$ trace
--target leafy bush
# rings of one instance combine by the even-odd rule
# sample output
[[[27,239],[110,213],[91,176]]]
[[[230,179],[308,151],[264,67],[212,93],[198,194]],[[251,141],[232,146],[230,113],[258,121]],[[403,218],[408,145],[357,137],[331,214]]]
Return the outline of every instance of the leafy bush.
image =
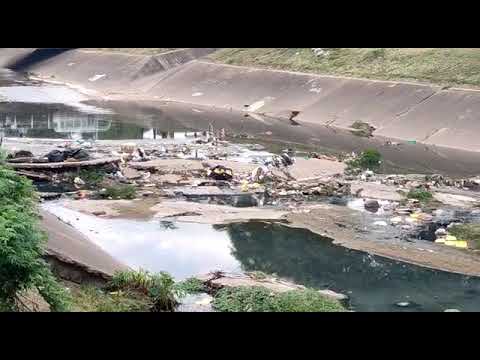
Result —
[[[101,195],[106,198],[111,198],[115,200],[122,199],[134,199],[136,195],[136,190],[135,186],[131,185],[116,185],[118,186],[113,186],[107,187],[105,192]]]
[[[208,290],[202,281],[196,278],[189,278],[176,284],[175,287],[181,292],[187,293],[188,294],[192,294],[196,293],[205,292]]]
[[[460,240],[464,240],[470,243],[469,246],[476,249],[480,249],[480,224],[463,224],[459,225],[455,225],[448,229],[448,233],[456,237]]]
[[[382,157],[379,151],[375,149],[366,149],[356,158],[347,162],[349,168],[371,169],[375,169],[380,166]]]
[[[301,290],[294,290],[280,293],[276,293],[262,287],[235,287],[233,288],[224,288],[218,291],[214,299],[213,304],[214,308],[223,312],[330,312],[345,311],[344,307],[337,301],[328,299],[323,296],[313,289]]]
[[[407,198],[414,199],[421,201],[428,201],[432,199],[433,197],[432,193],[424,189],[411,189],[407,194]]]
[[[73,182],[76,177],[78,177],[83,180],[86,184],[87,186],[92,187],[98,186],[104,179],[106,174],[104,173],[106,172],[96,169],[83,169],[78,172],[74,172],[69,174],[69,181]]]
[[[365,137],[371,137],[375,129],[374,127],[365,122],[359,121],[355,121],[351,126],[352,129],[355,129],[355,131],[352,131],[353,134],[358,136]]]
[[[36,288],[50,306],[53,311],[62,311],[67,309],[69,300],[65,291],[57,282],[51,272],[47,263],[42,259],[43,247],[47,237],[38,229],[38,217],[36,213],[36,197],[31,182],[25,178],[17,175],[11,170],[0,165],[0,295],[0,302],[4,310],[14,311],[18,309],[16,302],[18,293],[29,289]]]

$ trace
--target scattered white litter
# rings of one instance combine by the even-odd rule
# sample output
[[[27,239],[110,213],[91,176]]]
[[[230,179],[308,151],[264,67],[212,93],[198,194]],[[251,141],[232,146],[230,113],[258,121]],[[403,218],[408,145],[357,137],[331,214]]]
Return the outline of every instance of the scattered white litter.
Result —
[[[254,112],[258,110],[265,105],[265,100],[261,100],[256,102],[255,102],[249,106],[247,111],[252,112]]]
[[[106,76],[106,74],[97,74],[92,77],[88,79],[89,81],[94,82]]]
[[[319,93],[322,91],[322,88],[312,87],[313,88],[309,89],[310,92],[314,92],[318,94]]]
[[[192,97],[196,97],[201,96],[204,94],[201,92],[196,92],[192,94]]]
[[[69,66],[69,67],[74,65],[77,63],[72,62],[70,63],[68,63],[67,66]]]

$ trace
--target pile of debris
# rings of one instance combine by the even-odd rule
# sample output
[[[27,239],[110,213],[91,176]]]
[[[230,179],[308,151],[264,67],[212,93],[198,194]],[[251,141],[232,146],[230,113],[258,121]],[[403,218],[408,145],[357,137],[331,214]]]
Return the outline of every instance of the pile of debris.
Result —
[[[371,178],[372,181],[379,179],[382,184],[394,185],[407,188],[423,188],[427,189],[434,188],[438,188],[444,186],[449,187],[453,187],[464,190],[480,191],[480,178],[453,178],[437,174],[430,175],[412,174],[407,175],[390,175],[378,176],[375,179]]]

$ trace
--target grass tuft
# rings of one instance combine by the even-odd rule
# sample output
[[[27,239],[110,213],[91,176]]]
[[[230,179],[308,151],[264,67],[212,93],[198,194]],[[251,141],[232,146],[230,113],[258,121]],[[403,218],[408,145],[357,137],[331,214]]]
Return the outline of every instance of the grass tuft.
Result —
[[[252,66],[275,69],[364,78],[384,80],[417,81],[442,85],[457,85],[480,86],[480,49],[476,48],[329,48],[327,56],[316,56],[310,48],[225,48],[215,52],[209,56],[212,60],[223,63],[246,66]]]
[[[105,192],[101,193],[101,196],[105,198],[110,198],[114,200],[125,199],[130,200],[135,198],[136,194],[136,190],[135,186],[127,184],[128,185],[119,185],[111,186],[106,188]]]
[[[420,188],[418,189],[411,189],[407,194],[407,198],[411,199],[415,199],[420,201],[423,202],[427,202],[433,199],[433,194],[428,191],[424,189]]]
[[[262,287],[236,287],[232,288],[224,288],[218,291],[214,299],[213,305],[216,310],[224,312],[336,312],[345,311],[345,308],[337,301],[326,298],[313,289],[301,290],[294,290],[281,293],[276,293]]]

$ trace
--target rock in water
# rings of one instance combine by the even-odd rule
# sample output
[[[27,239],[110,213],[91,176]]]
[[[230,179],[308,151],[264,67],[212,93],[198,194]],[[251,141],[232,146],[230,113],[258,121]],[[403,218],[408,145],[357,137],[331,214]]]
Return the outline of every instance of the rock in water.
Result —
[[[54,150],[47,154],[48,161],[54,163],[58,162],[62,162],[65,160],[63,152],[58,150]]]
[[[379,210],[380,206],[380,204],[375,200],[366,200],[364,203],[364,208],[368,211],[372,212],[376,212]]]
[[[30,151],[20,150],[15,152],[14,151],[13,157],[14,159],[28,157],[33,157],[34,155]]]

